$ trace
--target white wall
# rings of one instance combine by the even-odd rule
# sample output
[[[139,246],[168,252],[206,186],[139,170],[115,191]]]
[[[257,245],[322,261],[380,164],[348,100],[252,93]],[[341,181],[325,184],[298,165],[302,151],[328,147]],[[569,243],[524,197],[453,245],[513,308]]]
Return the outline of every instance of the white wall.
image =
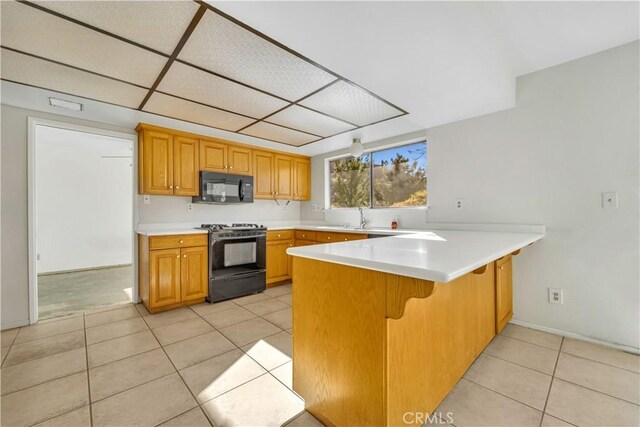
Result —
[[[37,264],[37,272],[42,273],[132,263],[132,196],[133,176],[132,141],[99,135],[38,125],[36,132],[36,245],[40,258]],[[122,157],[108,157],[104,156],[126,156]]]
[[[640,347],[640,244],[639,239],[640,203],[639,42],[635,42],[518,78],[516,108],[427,130],[429,222],[541,223],[547,226],[547,236],[514,259],[514,319],[524,322],[636,348]],[[312,160],[312,201],[302,206],[302,219],[320,219],[322,215],[310,211],[310,203],[323,201],[323,157]],[[618,191],[619,209],[602,209],[601,193],[605,191]],[[547,287],[564,288],[564,305],[552,305],[547,302]],[[331,222],[356,221],[357,213],[351,212],[325,212],[325,218]],[[408,225],[427,224],[424,211],[402,212]],[[374,221],[386,222],[389,213],[369,211]],[[455,209],[455,198],[465,198],[464,210]]]

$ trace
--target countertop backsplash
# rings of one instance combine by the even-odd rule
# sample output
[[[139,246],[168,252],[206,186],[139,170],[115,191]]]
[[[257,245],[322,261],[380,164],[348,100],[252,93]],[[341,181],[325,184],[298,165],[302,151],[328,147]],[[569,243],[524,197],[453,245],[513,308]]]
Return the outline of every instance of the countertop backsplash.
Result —
[[[138,199],[138,224],[155,223],[235,223],[241,222],[262,223],[277,221],[296,222],[300,221],[300,202],[291,201],[285,210],[286,201],[279,201],[280,207],[273,200],[257,200],[249,204],[241,204],[219,205],[192,203],[193,211],[188,211],[188,204],[192,201],[191,197],[161,196],[150,196],[150,204],[144,204],[144,197],[140,195]]]

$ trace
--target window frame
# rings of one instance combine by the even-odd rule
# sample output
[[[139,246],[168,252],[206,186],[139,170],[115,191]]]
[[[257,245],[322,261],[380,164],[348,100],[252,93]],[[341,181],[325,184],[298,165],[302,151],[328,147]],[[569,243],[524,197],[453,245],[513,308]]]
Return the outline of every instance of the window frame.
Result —
[[[373,186],[374,180],[373,153],[397,147],[423,142],[427,144],[427,138],[421,137],[385,145],[377,146],[363,151],[363,155],[371,155],[369,168],[370,188],[370,203],[368,207],[362,207],[363,209],[386,210],[428,210],[428,188],[427,191],[427,204],[423,206],[389,207],[374,206],[374,190]],[[330,163],[336,160],[347,159],[352,156],[348,153],[329,157],[325,159],[324,164],[325,192],[324,196],[325,200],[324,202],[325,210],[339,211],[346,210],[356,210],[360,208],[356,207],[331,207],[331,170]],[[429,181],[427,178],[427,188]],[[427,177],[428,175],[428,167],[427,169]]]

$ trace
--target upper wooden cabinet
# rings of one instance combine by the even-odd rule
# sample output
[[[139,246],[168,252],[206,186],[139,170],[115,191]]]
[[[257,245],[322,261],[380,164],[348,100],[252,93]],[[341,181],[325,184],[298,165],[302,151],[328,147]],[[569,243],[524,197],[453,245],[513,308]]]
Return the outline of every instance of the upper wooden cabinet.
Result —
[[[252,168],[252,150],[244,147],[232,145],[223,140],[211,139],[200,139],[200,170],[228,173],[244,175],[251,175],[253,171]]]
[[[252,164],[252,150],[243,147],[233,146],[233,145],[228,147],[228,158],[229,172],[235,174],[239,174],[250,175],[253,173]]]
[[[139,134],[139,194],[195,196],[199,195],[199,144],[198,139],[182,135],[175,135],[161,128],[155,128],[138,125],[137,130]]]
[[[146,194],[173,195],[173,173],[174,161],[173,136],[168,133],[147,129],[142,129],[139,134],[139,193]]]
[[[227,167],[228,145],[216,140],[200,139],[200,170],[220,172],[227,172]]]
[[[305,158],[293,158],[293,177],[294,185],[293,198],[294,200],[305,201],[310,200],[310,187],[311,175],[310,160]]]
[[[182,136],[175,136],[173,141],[174,151],[174,170],[173,174],[174,178],[174,195],[195,196],[199,195],[199,140]]]
[[[274,159],[275,179],[274,186],[276,198],[288,200],[293,199],[294,188],[293,177],[293,158],[288,156],[280,155],[275,155]]]
[[[274,156],[272,153],[268,152],[254,150],[252,158],[253,164],[254,188],[254,198],[270,199],[274,197]]]
[[[264,149],[255,149],[251,146],[140,123],[136,129],[139,135],[139,194],[199,196],[199,171],[207,171],[245,175],[252,175],[254,179],[254,199],[310,200],[310,158]]]

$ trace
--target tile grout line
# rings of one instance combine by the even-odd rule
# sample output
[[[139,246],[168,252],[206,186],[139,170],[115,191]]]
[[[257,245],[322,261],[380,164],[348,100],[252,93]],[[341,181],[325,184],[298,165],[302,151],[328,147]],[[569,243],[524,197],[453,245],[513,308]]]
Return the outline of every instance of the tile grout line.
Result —
[[[7,352],[2,361],[0,361],[0,367],[4,367],[4,364],[10,353],[14,343],[22,327],[18,327],[18,329],[16,332],[16,334],[11,341],[11,342],[7,351]],[[0,344],[1,346],[1,342]]]
[[[529,404],[520,401],[512,397],[495,390],[492,389],[484,385],[468,379],[463,377],[461,380],[463,379],[484,389],[492,392],[509,399],[510,400],[517,403],[528,407],[538,412],[542,415],[544,414],[543,410],[534,407]]]
[[[502,361],[508,362],[515,365],[543,374],[549,376],[553,376],[548,373],[520,364],[511,360],[508,360],[490,353],[484,353],[484,351],[480,354],[484,354],[493,357]],[[558,354],[560,353],[559,351]]]
[[[194,407],[200,407],[200,404],[197,398],[193,393],[171,359],[164,348],[164,347],[160,342],[149,325],[142,315],[143,320],[147,325],[151,333],[152,334],[162,350],[166,358],[168,359],[174,370],[174,373],[178,375],[178,377],[182,383],[194,400],[196,404]],[[164,420],[163,423],[167,421],[169,420]],[[189,410],[193,409],[192,406]]]
[[[202,412],[206,419],[209,424],[213,427],[213,425],[200,406],[199,404],[198,406],[189,409],[169,419],[158,424],[154,425],[154,427],[157,427],[161,425],[177,418],[197,408]]]
[[[560,346],[554,367],[554,369],[552,375],[552,379],[549,385],[545,402],[542,412],[543,412],[543,415],[540,421],[539,426],[540,427],[542,426],[542,421],[546,413],[546,409],[547,407],[551,389],[554,381],[557,368],[561,351],[562,345],[564,341],[564,336],[561,340]]]
[[[572,353],[564,351],[561,350],[561,354],[562,353],[585,360],[603,365],[617,369],[619,369],[629,373],[634,373],[632,374],[640,375],[640,372],[635,371],[620,367],[621,366],[612,365],[608,363],[593,359]]]
[[[86,330],[86,326],[85,315],[83,312],[82,318],[83,324],[85,356],[86,362],[87,385],[88,391],[88,399],[89,407],[90,423],[91,427],[93,427],[93,416],[92,407],[91,386],[89,368],[88,347],[87,343]]]
[[[539,344],[519,338],[508,335],[504,335],[501,333],[495,336],[500,336],[504,338],[508,338],[534,345],[540,347],[556,351],[561,351],[562,341],[561,339],[561,345],[557,348],[550,347]]]
[[[508,335],[504,335],[503,333],[495,336],[500,336],[516,340],[522,342],[538,346],[544,348],[552,350],[559,351],[563,353],[578,357],[612,367],[625,370],[626,371],[638,374],[640,374],[640,372],[631,370],[615,365],[605,362],[580,355],[566,351],[562,349],[563,344],[566,337],[561,336],[542,331],[537,332],[541,332],[562,338],[560,346],[558,349],[553,348],[542,345]],[[639,356],[639,355],[621,350],[616,349],[597,344],[591,343],[587,341],[577,339],[575,340],[583,343],[592,344],[600,348],[615,352],[620,352],[625,354],[629,354],[635,356]],[[525,329],[531,329],[530,327]]]

